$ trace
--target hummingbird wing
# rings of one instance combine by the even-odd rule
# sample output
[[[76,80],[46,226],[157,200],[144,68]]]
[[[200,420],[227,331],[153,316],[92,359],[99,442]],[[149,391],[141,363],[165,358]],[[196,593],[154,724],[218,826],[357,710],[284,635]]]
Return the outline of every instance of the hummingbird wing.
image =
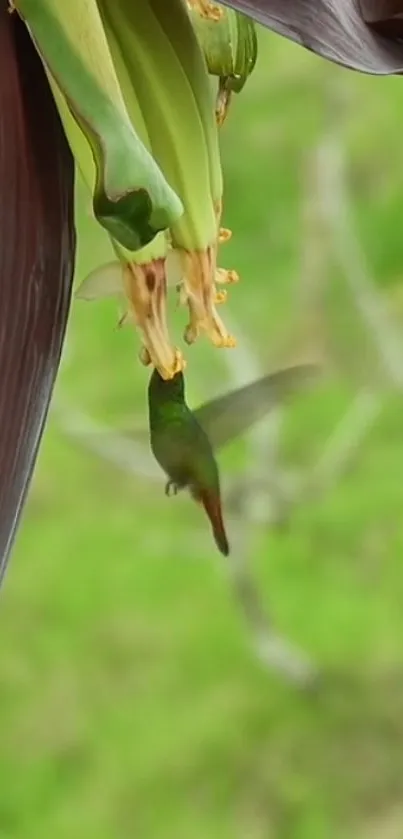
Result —
[[[247,385],[205,403],[193,412],[198,421],[208,436],[213,449],[218,449],[244,433],[274,408],[281,404],[285,398],[297,391],[308,386],[317,380],[320,369],[319,365],[312,364],[302,364],[283,369],[267,375]]]

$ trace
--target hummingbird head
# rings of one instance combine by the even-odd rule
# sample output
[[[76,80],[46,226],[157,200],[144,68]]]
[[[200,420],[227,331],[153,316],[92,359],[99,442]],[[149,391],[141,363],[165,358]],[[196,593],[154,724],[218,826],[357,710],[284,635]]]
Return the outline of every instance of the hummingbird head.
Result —
[[[153,400],[161,400],[166,399],[183,401],[185,392],[185,382],[183,373],[181,371],[177,373],[169,380],[164,380],[156,368],[155,368],[151,376],[148,389],[149,395]]]

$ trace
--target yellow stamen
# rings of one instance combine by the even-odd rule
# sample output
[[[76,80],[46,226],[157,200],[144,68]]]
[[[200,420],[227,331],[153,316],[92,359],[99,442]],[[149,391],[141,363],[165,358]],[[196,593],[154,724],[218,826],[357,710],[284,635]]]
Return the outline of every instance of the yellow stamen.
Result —
[[[219,228],[218,240],[219,244],[223,244],[227,242],[231,239],[232,235],[232,231],[230,229],[221,227],[222,228]]]
[[[181,251],[184,278],[180,294],[181,302],[186,302],[189,308],[190,316],[190,321],[185,331],[184,336],[185,341],[190,344],[194,342],[201,333],[206,333],[214,345],[218,347],[235,347],[235,339],[230,335],[215,309],[216,297],[217,293],[214,285],[215,269],[215,246],[202,251]]]
[[[147,358],[147,363],[151,363],[157,368],[164,379],[170,379],[178,372],[184,368],[184,360],[179,350],[170,344],[166,318],[166,284],[165,259],[159,258],[144,264],[137,264],[131,261],[125,264],[123,270],[123,280],[125,292],[129,305],[128,311],[120,321],[121,326],[130,318],[141,330],[143,337],[144,347],[140,354],[144,364]]]
[[[231,285],[239,282],[239,274],[234,270],[230,269],[230,270],[218,268],[215,275],[215,282],[221,284],[227,284]]]

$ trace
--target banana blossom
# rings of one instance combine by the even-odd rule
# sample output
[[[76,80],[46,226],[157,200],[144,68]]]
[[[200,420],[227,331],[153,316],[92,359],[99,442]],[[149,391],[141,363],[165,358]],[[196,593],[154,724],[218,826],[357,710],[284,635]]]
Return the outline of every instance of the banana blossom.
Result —
[[[217,268],[218,246],[231,235],[221,225],[223,200],[215,121],[209,116],[204,97],[206,68],[220,80],[216,107],[218,124],[226,116],[231,91],[239,90],[255,63],[253,35],[245,64],[239,64],[243,52],[225,49],[225,32],[242,25],[240,19],[228,16],[231,8],[329,60],[364,73],[386,75],[403,73],[403,3],[386,0],[225,0],[223,5],[205,0],[162,0],[173,20],[178,12],[178,28],[170,34],[170,48],[161,58],[190,74],[192,64],[182,42],[192,43],[199,67],[205,68],[191,84],[202,127],[197,142],[204,143],[201,169],[210,190],[203,198],[203,215],[195,221],[193,210],[197,198],[182,174],[174,138],[169,133],[169,122],[163,123],[161,143],[153,121],[148,119],[140,82],[132,98],[133,79],[126,62],[129,41],[116,24],[115,8],[133,7],[140,22],[144,11],[156,14],[161,0],[16,0],[0,0],[0,185],[1,189],[0,316],[0,580],[4,573],[31,478],[58,370],[70,308],[75,261],[74,168],[79,167],[91,192],[94,215],[112,241],[118,261],[88,281],[81,296],[98,297],[103,292],[120,294],[127,303],[126,322],[134,322],[142,334],[142,362],[156,364],[167,378],[186,363],[178,349],[171,346],[165,316],[166,285],[177,286],[180,302],[189,306],[190,320],[184,336],[191,341],[204,332],[220,347],[234,344],[215,308],[226,295],[216,285],[236,281],[236,273]],[[214,32],[213,24],[220,26],[223,64],[218,64],[205,38],[204,24]],[[199,51],[182,13],[187,5]],[[154,71],[161,69],[150,50],[144,54]],[[164,146],[169,145],[171,158],[164,160]],[[161,22],[165,33],[172,20]]]

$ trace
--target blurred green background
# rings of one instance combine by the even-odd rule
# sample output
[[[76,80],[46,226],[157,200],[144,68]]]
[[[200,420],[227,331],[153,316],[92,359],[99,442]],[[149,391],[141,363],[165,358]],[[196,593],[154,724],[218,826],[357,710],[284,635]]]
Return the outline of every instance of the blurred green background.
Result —
[[[24,839],[282,839],[390,839],[403,836],[403,593],[402,546],[403,400],[386,393],[384,409],[343,475],[318,499],[303,498],[283,531],[259,525],[249,528],[251,565],[279,631],[308,653],[325,674],[322,692],[306,695],[260,664],[250,647],[251,638],[204,519],[186,496],[168,501],[160,484],[123,472],[64,433],[57,412],[50,418],[18,540],[0,599],[0,837]],[[310,259],[322,245],[322,234],[304,227],[304,208],[317,188],[308,171],[314,151],[335,128],[347,161],[352,211],[371,274],[389,309],[399,319],[403,255],[402,81],[359,76],[329,65],[279,38],[262,32],[258,65],[244,92],[235,100],[222,133],[226,189],[224,223],[233,230],[233,239],[221,250],[221,264],[238,269],[243,281],[230,292],[226,309],[265,370],[325,342],[333,371],[322,390],[299,398],[287,408],[279,455],[281,467],[310,470],[360,385],[370,383],[375,364],[341,271],[333,255],[319,271],[315,285],[326,292],[324,305],[311,315],[301,301],[301,262],[308,261],[304,281],[309,287]],[[54,405],[71,405],[117,429],[122,425],[145,426],[147,371],[135,360],[139,341],[130,329],[116,331],[116,303],[109,301],[90,304],[77,301],[73,306],[65,355]],[[192,405],[232,386],[224,355],[202,341],[188,352],[189,400]],[[90,217],[88,197],[79,197],[80,241],[77,280],[110,256],[108,245]],[[224,474],[242,476],[246,455],[242,442],[222,454]],[[178,337],[186,315],[171,314]]]

